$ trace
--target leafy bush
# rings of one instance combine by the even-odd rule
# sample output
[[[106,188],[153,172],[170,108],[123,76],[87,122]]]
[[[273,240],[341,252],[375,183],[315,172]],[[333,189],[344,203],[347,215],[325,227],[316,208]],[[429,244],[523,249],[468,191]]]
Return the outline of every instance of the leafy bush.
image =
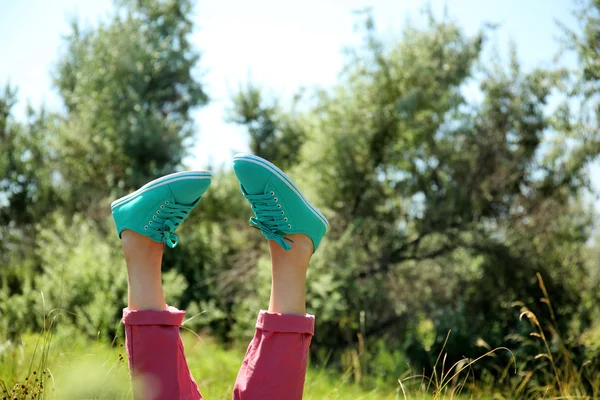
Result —
[[[41,329],[44,319],[58,317],[56,321],[60,332],[91,337],[100,337],[111,341],[117,331],[122,311],[126,305],[127,297],[127,272],[119,241],[110,225],[109,234],[103,233],[110,224],[102,225],[76,214],[70,222],[59,214],[54,214],[39,224],[39,244],[38,255],[41,262],[41,272],[30,282],[23,286],[23,293],[8,297],[4,292],[0,292],[0,312],[8,318],[3,318],[3,331],[7,333]],[[174,270],[163,274],[163,281],[166,301],[176,306],[181,303],[181,296],[187,286],[186,279]]]

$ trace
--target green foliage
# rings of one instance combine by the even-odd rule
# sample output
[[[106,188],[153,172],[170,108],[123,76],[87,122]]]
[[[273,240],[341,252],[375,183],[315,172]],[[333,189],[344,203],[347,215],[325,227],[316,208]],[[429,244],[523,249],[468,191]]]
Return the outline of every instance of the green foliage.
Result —
[[[42,315],[51,310],[62,313],[61,318],[68,320],[76,332],[92,337],[98,335],[109,339],[116,328],[119,318],[119,310],[115,305],[125,305],[127,289],[126,271],[125,266],[114,239],[109,241],[98,234],[93,222],[84,220],[77,215],[69,225],[60,215],[46,220],[51,229],[42,229],[40,233],[40,257],[42,264],[43,273],[34,280],[34,285],[41,294],[35,314]]]
[[[124,349],[116,344],[110,348],[106,343],[77,337],[66,337],[57,332],[58,336],[53,341],[49,356],[52,361],[52,379],[45,380],[47,399],[76,400],[87,398],[113,400],[131,398],[130,386],[126,360],[122,359]],[[186,352],[189,356],[189,364],[191,372],[196,378],[203,396],[212,399],[230,399],[233,386],[244,352],[242,348],[226,349],[207,338],[199,338],[184,334],[183,336]],[[354,384],[346,382],[348,377],[321,369],[310,368],[307,372],[306,386],[303,398],[309,400],[361,398],[365,400],[386,399],[394,399],[397,392],[395,386],[381,385],[379,388],[367,391]],[[0,359],[11,356],[18,364],[21,372],[15,376],[7,369],[7,363],[0,363],[0,382],[4,382],[10,390],[15,382],[33,386],[36,376],[48,376],[39,368],[34,376],[33,371],[26,372],[38,339],[37,335],[24,337],[24,344],[11,349],[15,353],[5,354],[0,351]],[[22,392],[19,384],[18,400],[37,398],[21,396]],[[4,395],[2,385],[0,384],[0,395]],[[429,396],[423,396],[423,400],[430,400]]]
[[[122,265],[114,239],[107,241],[108,204],[113,196],[121,195],[148,180],[179,168],[194,132],[189,110],[208,102],[203,86],[193,75],[200,56],[187,40],[193,28],[190,18],[192,3],[186,0],[160,1],[121,1],[111,19],[83,29],[76,21],[72,26],[72,33],[66,37],[66,52],[60,57],[54,76],[56,86],[66,107],[66,113],[54,114],[29,109],[26,121],[15,121],[10,112],[16,101],[16,90],[8,86],[0,96],[0,215],[0,286],[3,299],[14,299],[15,304],[40,303],[31,293],[43,287],[54,307],[65,301],[75,326],[82,327],[88,319],[87,333],[99,329],[104,333],[114,329],[119,306],[123,304],[123,269],[107,269],[103,276],[96,263],[101,260],[107,264]],[[98,278],[106,285],[97,297],[87,295],[98,290],[90,281],[78,287],[73,282],[77,279]],[[1,304],[1,313],[17,318],[22,311],[12,310],[7,300]],[[25,327],[15,323],[2,331],[15,335]],[[83,229],[87,241],[81,243],[71,230]],[[93,252],[96,243],[105,250],[101,254]],[[113,287],[109,282],[113,278],[120,282]],[[38,322],[30,322],[30,328],[39,327]],[[186,283],[178,280],[178,286],[185,289]],[[72,264],[66,266],[61,263],[66,259]]]
[[[408,28],[399,42],[389,45],[378,40],[372,21],[368,20],[364,46],[352,52],[339,84],[321,94],[298,115],[294,108],[286,116],[299,119],[307,127],[300,157],[291,175],[327,215],[331,223],[330,234],[311,265],[308,294],[309,310],[319,316],[319,328],[312,343],[315,360],[334,359],[347,368],[356,363],[353,357],[346,357],[347,348],[375,350],[382,339],[389,348],[400,348],[412,363],[430,370],[434,363],[425,350],[432,344],[417,335],[425,314],[435,327],[435,345],[440,347],[449,329],[453,331],[447,346],[449,363],[479,354],[481,340],[495,348],[507,342],[516,346],[518,357],[531,357],[534,350],[511,340],[526,330],[512,303],[523,300],[544,321],[552,318],[557,329],[576,337],[572,324],[591,333],[592,321],[581,306],[588,293],[581,288],[592,266],[585,250],[594,220],[581,199],[586,186],[586,165],[598,155],[597,150],[581,160],[582,151],[589,152],[587,140],[574,130],[557,131],[559,115],[548,114],[549,94],[562,87],[565,71],[522,71],[513,51],[508,68],[499,63],[490,68],[478,66],[486,32],[467,38],[454,23],[431,19],[427,30]],[[258,112],[260,93],[248,91],[251,95],[234,98],[241,121],[246,121],[251,138],[258,129],[268,130],[270,122],[258,123],[247,116],[274,112],[270,105]],[[553,315],[536,301],[540,294],[535,277],[539,271],[557,305]],[[576,338],[567,344],[580,366],[593,353],[583,353]],[[467,100],[463,93],[477,79],[481,101]]]
[[[250,83],[245,87],[241,87],[233,97],[233,106],[230,111],[228,121],[247,126],[250,142],[250,148],[252,153],[276,163],[282,168],[286,168],[298,162],[300,149],[305,140],[305,126],[304,121],[298,119],[298,113],[291,114],[283,112],[275,100],[272,105],[268,103],[262,90]],[[300,98],[296,97],[293,104],[296,105]]]
[[[247,127],[251,151],[282,166],[330,222],[330,231],[310,264],[307,286],[308,311],[317,315],[318,326],[311,350],[312,364],[338,368],[346,379],[376,388],[400,380],[419,393],[435,388],[438,398],[470,387],[448,376],[450,365],[480,379],[497,398],[514,395],[535,397],[541,387],[558,396],[594,396],[600,362],[598,240],[592,240],[597,217],[585,201],[589,186],[588,167],[599,155],[598,37],[600,2],[592,0],[581,15],[582,35],[566,32],[571,47],[579,56],[578,70],[522,70],[513,49],[507,62],[483,58],[488,30],[468,37],[453,21],[430,18],[428,26],[419,29],[409,25],[396,41],[382,42],[369,15],[364,26],[364,43],[348,52],[347,64],[335,86],[296,96],[289,104],[249,82],[233,95],[228,121]],[[111,200],[162,174],[181,168],[195,131],[189,111],[208,102],[202,84],[193,77],[200,56],[189,44],[191,1],[120,1],[112,18],[88,28],[74,22],[55,72],[55,83],[67,109],[62,115],[30,110],[26,121],[16,121],[10,112],[17,99],[15,89],[8,86],[0,96],[0,155],[0,201],[0,337],[17,343],[24,332],[41,329],[45,321],[30,315],[56,315],[62,334],[113,339],[127,292],[125,268],[107,207]],[[257,310],[268,305],[270,279],[267,246],[260,235],[247,227],[250,214],[231,169],[220,169],[202,203],[182,227],[180,246],[164,255],[165,287],[169,304],[189,310],[185,327],[196,332],[205,331],[225,343],[245,339],[252,333]],[[322,376],[327,388],[314,398],[370,396]],[[517,361],[517,377],[508,377],[511,353],[495,352],[474,365],[467,361],[504,344],[511,348]],[[408,383],[406,373],[430,375],[436,384]],[[431,353],[443,348],[445,368]],[[214,354],[215,359],[237,368],[222,354]],[[558,108],[549,107],[557,97],[563,102]],[[542,280],[544,303],[539,301]]]
[[[39,271],[39,261],[32,250],[36,245],[36,235],[35,222],[42,218],[56,206],[60,204],[59,198],[49,179],[53,154],[47,150],[51,141],[48,135],[49,121],[46,113],[43,109],[37,112],[28,107],[26,122],[16,122],[11,113],[13,107],[16,103],[16,90],[7,85],[0,95],[0,157],[0,296],[6,299],[14,294],[18,295],[29,285],[34,274]],[[11,306],[2,302],[0,309],[3,315],[12,316],[20,311],[8,310]],[[9,329],[12,335],[21,330],[24,326],[15,324],[3,330]]]
[[[17,93],[15,89],[7,85],[0,97],[0,153],[4,155],[0,161],[0,170],[2,178],[0,182],[0,192],[2,196],[0,203],[0,220],[3,227],[12,223],[17,227],[27,226],[44,215],[46,208],[38,205],[52,203],[54,194],[49,186],[46,175],[48,171],[44,168],[48,163],[50,156],[47,151],[49,145],[47,136],[48,124],[48,119],[44,110],[37,112],[30,108],[28,110],[26,123],[18,123],[12,118],[11,111],[16,103]],[[9,232],[3,232],[3,238],[10,234]]]
[[[58,124],[59,138],[56,149],[61,159],[59,172],[64,184],[61,191],[67,195],[70,207],[80,210],[98,205],[98,198],[104,199],[107,194],[105,187],[115,188],[115,194],[122,194],[140,186],[151,178],[170,172],[179,166],[186,151],[184,143],[193,136],[193,125],[189,113],[191,108],[205,104],[208,99],[201,85],[193,76],[193,70],[200,57],[190,44],[187,38],[193,29],[190,17],[191,2],[187,0],[161,1],[124,1],[110,22],[86,29],[73,22],[72,32],[67,38],[68,50],[58,65],[54,81],[69,112]]]

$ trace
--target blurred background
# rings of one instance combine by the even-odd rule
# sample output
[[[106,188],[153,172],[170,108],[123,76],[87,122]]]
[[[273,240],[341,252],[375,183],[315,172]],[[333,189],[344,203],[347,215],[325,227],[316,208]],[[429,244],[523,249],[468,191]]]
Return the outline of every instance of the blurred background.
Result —
[[[600,1],[395,1],[373,0],[281,2],[273,1],[110,0],[0,1],[0,357],[0,379],[8,389],[28,375],[26,346],[51,331],[56,338],[77,338],[79,344],[109,347],[124,336],[119,321],[127,290],[125,270],[109,207],[111,201],[166,173],[188,169],[211,169],[215,175],[211,189],[181,230],[180,246],[164,255],[165,286],[169,304],[188,310],[187,328],[222,349],[237,349],[251,337],[258,309],[267,307],[270,281],[267,246],[260,235],[248,226],[249,211],[229,164],[237,151],[249,151],[272,161],[285,170],[330,221],[330,229],[308,272],[308,311],[317,315],[318,326],[311,350],[311,364],[343,383],[385,399],[385,393],[401,393],[398,381],[434,396],[461,390],[478,398],[539,398],[540,393],[565,398],[600,397],[600,250],[597,209],[600,186]],[[407,379],[418,373],[437,382],[430,386]],[[470,366],[469,361],[503,346],[511,350],[495,352]],[[462,368],[462,381],[442,376]],[[334,398],[335,388],[314,398]]]

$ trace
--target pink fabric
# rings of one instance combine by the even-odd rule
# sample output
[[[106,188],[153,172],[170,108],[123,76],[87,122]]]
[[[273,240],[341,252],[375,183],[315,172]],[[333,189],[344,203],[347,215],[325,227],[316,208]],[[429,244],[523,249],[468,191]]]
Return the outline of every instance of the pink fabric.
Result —
[[[261,311],[258,317],[255,335],[249,346],[236,380],[233,395],[234,400],[282,399],[289,400],[298,400],[302,399],[310,343],[314,332],[314,316],[308,315],[285,315]]]
[[[186,313],[173,307],[168,307],[166,311],[142,310],[134,310],[124,309],[122,318],[126,328],[126,348],[129,360],[129,367],[133,384],[135,400],[198,400],[203,399],[188,368],[184,353],[184,349],[179,332],[179,328]]]
[[[314,330],[315,316],[285,315],[261,311],[258,317],[255,335],[248,348],[235,384],[233,395],[233,400],[254,400],[271,399],[300,400],[302,396],[306,371],[309,347]],[[171,307],[164,311],[136,311],[125,309],[123,313],[123,320],[126,327],[127,350],[132,378],[134,382],[134,399],[139,400],[196,400],[202,397],[194,380],[189,371],[178,329],[183,320],[184,312]]]

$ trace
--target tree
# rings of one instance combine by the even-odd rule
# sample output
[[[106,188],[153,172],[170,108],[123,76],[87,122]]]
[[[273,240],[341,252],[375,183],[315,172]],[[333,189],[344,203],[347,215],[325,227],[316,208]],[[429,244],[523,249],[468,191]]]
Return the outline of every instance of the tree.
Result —
[[[268,104],[264,94],[260,88],[248,83],[247,87],[241,87],[233,96],[233,106],[229,112],[228,121],[247,126],[250,142],[250,148],[252,153],[276,163],[283,168],[294,165],[298,161],[300,149],[305,140],[305,126],[298,113],[294,110],[286,112],[282,111],[276,100],[272,104]],[[295,96],[294,105],[300,100],[300,96]]]
[[[192,4],[191,0],[169,0],[157,2],[148,0],[117,1],[113,18],[84,29],[75,21],[72,25],[72,33],[66,37],[67,48],[56,66],[54,82],[65,105],[64,113],[28,110],[27,121],[16,122],[9,112],[16,102],[16,91],[8,86],[0,98],[0,232],[0,287],[3,293],[2,306],[10,307],[11,302],[20,304],[27,299],[33,284],[33,278],[46,273],[60,279],[53,271],[61,271],[60,265],[48,265],[41,256],[48,244],[38,237],[40,230],[57,239],[78,231],[75,221],[83,219],[100,232],[96,237],[105,238],[110,200],[133,190],[154,177],[172,172],[180,167],[194,133],[194,126],[189,112],[195,107],[205,105],[208,98],[195,74],[200,56],[187,40],[193,28],[191,20]],[[101,315],[114,315],[121,305],[107,302]],[[82,286],[73,290],[75,302],[85,296]],[[69,246],[69,240],[52,240],[52,246]],[[57,255],[66,249],[52,248]],[[37,321],[31,321],[29,328],[35,329]],[[77,253],[87,253],[84,248]]]
[[[173,0],[157,2],[143,0],[119,1],[118,8],[109,23],[100,23],[97,27],[84,29],[75,22],[67,39],[67,51],[58,64],[55,81],[67,110],[59,125],[59,140],[57,148],[62,161],[60,171],[62,188],[74,210],[93,210],[95,205],[108,194],[106,188],[113,188],[113,195],[117,196],[136,188],[154,177],[171,172],[179,166],[186,152],[186,141],[193,136],[194,129],[190,114],[192,108],[207,103],[207,96],[200,82],[193,77],[199,55],[189,43],[188,37],[192,30],[190,15],[192,5],[190,0]]]
[[[49,149],[50,138],[48,134],[50,121],[44,109],[36,113],[30,106],[27,111],[27,120],[23,123],[16,122],[11,112],[17,101],[17,91],[8,84],[0,97],[0,172],[0,235],[0,278],[0,287],[9,294],[19,292],[24,281],[36,271],[36,257],[32,250],[37,236],[36,223],[52,210],[60,205],[60,200],[52,185],[52,153]]]
[[[482,67],[481,52],[486,32],[467,38],[454,23],[432,19],[426,30],[409,27],[398,42],[387,44],[378,39],[372,20],[368,17],[364,46],[352,52],[339,84],[323,92],[298,116],[293,110],[286,117],[299,122],[306,132],[293,175],[330,218],[330,231],[311,269],[309,307],[320,316],[320,327],[314,339],[316,359],[330,357],[318,349],[337,349],[341,355],[348,347],[358,346],[358,335],[372,344],[382,339],[389,348],[403,348],[413,363],[428,368],[433,364],[426,352],[425,335],[417,335],[424,320],[432,321],[438,346],[452,328],[449,362],[478,354],[477,339],[482,338],[495,347],[506,343],[507,335],[519,333],[524,329],[512,304],[518,300],[535,305],[540,295],[535,272],[540,272],[557,305],[556,316],[561,329],[568,326],[581,301],[580,283],[586,273],[583,249],[591,231],[591,217],[579,204],[586,185],[585,164],[598,155],[596,151],[584,163],[553,137],[573,140],[573,149],[585,149],[585,144],[544,111],[551,91],[563,82],[565,71],[522,71],[513,52],[507,68],[499,61],[491,68]],[[241,121],[253,120],[247,116],[271,115],[273,108],[260,106],[260,95],[247,91],[247,96],[234,98]],[[465,97],[464,87],[473,82],[479,83],[480,102]],[[549,317],[547,309],[531,305],[541,318]],[[248,129],[268,130],[268,122]]]

